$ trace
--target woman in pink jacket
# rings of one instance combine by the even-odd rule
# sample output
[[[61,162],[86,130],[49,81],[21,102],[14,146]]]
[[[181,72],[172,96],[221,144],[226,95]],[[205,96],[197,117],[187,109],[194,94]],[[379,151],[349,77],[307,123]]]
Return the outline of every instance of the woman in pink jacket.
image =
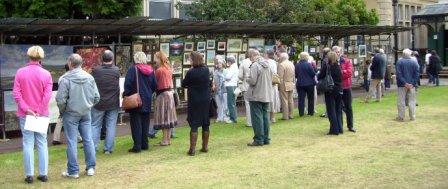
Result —
[[[39,46],[33,46],[28,49],[27,54],[30,60],[26,66],[18,70],[15,77],[13,92],[14,98],[18,106],[17,113],[22,133],[23,149],[23,159],[25,174],[25,182],[32,183],[34,174],[34,150],[35,140],[38,151],[39,169],[39,176],[36,178],[44,183],[48,180],[48,154],[47,137],[46,133],[35,132],[24,129],[26,119],[26,115],[39,116],[49,116],[49,109],[48,105],[52,94],[52,78],[50,74],[47,70],[43,69],[40,61],[44,58],[44,50]]]

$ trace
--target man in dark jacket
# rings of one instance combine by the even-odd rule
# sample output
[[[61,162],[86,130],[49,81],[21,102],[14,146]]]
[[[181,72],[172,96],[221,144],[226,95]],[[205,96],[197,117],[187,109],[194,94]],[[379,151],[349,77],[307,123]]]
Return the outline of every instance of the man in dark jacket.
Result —
[[[114,55],[112,51],[107,50],[103,53],[102,58],[103,64],[94,68],[92,72],[92,76],[93,76],[97,85],[100,95],[100,99],[99,103],[94,106],[91,111],[92,117],[92,136],[96,150],[98,150],[98,143],[100,139],[102,125],[106,126],[106,135],[104,147],[104,153],[108,154],[112,153],[114,144],[115,130],[119,109],[119,95],[120,91],[119,82],[120,75],[119,68],[113,64],[113,59]]]
[[[310,63],[308,62],[309,54],[305,52],[301,52],[303,53],[300,53],[300,60],[295,66],[295,76],[297,80],[296,85],[297,90],[299,97],[299,114],[301,117],[304,116],[305,100],[305,96],[307,97],[308,101],[308,115],[313,116],[314,114],[314,92],[316,83],[315,79],[316,73],[314,69]]]
[[[396,65],[396,72],[398,91],[397,89],[398,95],[397,105],[398,109],[398,114],[397,121],[403,121],[405,116],[406,99],[408,101],[409,113],[411,121],[415,120],[415,113],[416,99],[415,101],[416,93],[415,89],[419,78],[419,68],[418,63],[411,59],[411,55],[412,51],[408,49],[403,49],[403,58],[398,61]]]
[[[381,95],[382,97],[381,90],[381,81],[384,79],[386,70],[386,60],[383,55],[379,52],[379,49],[376,49],[375,52],[376,53],[372,60],[372,64],[370,70],[372,71],[371,78],[372,79],[370,84],[369,91],[368,95],[366,96],[365,100],[366,104],[370,99],[374,94],[376,96],[377,102],[381,101]]]

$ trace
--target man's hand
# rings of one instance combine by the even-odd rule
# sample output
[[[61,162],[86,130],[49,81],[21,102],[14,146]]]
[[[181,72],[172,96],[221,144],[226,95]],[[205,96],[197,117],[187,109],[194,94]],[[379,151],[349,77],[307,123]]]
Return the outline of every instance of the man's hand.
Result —
[[[406,83],[405,86],[407,89],[412,89],[414,86],[411,84]]]

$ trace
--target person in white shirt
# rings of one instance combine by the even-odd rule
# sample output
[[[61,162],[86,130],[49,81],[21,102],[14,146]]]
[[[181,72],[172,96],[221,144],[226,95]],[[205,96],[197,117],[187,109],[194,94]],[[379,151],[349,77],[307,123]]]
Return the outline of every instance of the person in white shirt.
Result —
[[[243,82],[242,83],[240,86],[240,88],[243,93],[244,100],[245,104],[246,114],[246,126],[250,127],[252,126],[250,110],[250,107],[246,91],[248,90],[249,84],[247,83],[248,77],[249,79],[250,67],[252,63],[249,58],[247,58],[241,62],[240,65],[238,75],[239,80]],[[247,54],[246,57],[248,57]]]
[[[227,58],[227,62],[229,67],[225,75],[225,85],[227,92],[227,102],[229,113],[230,121],[234,123],[238,122],[237,121],[236,97],[236,96],[234,92],[238,84],[238,66],[236,63],[236,58],[233,56],[228,56]]]
[[[429,62],[430,56],[431,58],[431,53],[429,52],[431,52],[428,48],[427,53],[425,56],[425,64],[428,69]],[[432,83],[434,80],[432,75],[426,70],[426,74],[428,75],[429,81],[428,79],[428,84]]]
[[[273,83],[271,94],[271,101],[269,105],[270,119],[271,122],[274,123],[276,122],[275,117],[275,113],[280,112],[280,100],[279,96],[278,85],[276,84],[274,85]],[[277,74],[277,62],[273,59],[275,58],[275,54],[274,51],[270,50],[268,50],[265,55],[265,59],[267,60],[269,67],[272,71],[272,75]]]

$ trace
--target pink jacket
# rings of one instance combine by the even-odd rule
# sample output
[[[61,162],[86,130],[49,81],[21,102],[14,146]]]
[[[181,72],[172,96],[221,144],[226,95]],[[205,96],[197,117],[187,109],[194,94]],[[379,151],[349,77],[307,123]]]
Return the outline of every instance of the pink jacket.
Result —
[[[16,74],[14,83],[13,92],[13,96],[18,106],[17,115],[19,117],[24,117],[29,109],[33,111],[42,116],[49,116],[49,102],[52,95],[52,78],[50,74],[47,70],[43,69],[39,62],[34,61],[30,61],[25,67],[19,69]]]
[[[342,73],[342,89],[350,89],[352,86],[352,79],[353,67],[351,62],[350,59],[346,58],[344,58],[344,63],[340,64],[341,69]]]

